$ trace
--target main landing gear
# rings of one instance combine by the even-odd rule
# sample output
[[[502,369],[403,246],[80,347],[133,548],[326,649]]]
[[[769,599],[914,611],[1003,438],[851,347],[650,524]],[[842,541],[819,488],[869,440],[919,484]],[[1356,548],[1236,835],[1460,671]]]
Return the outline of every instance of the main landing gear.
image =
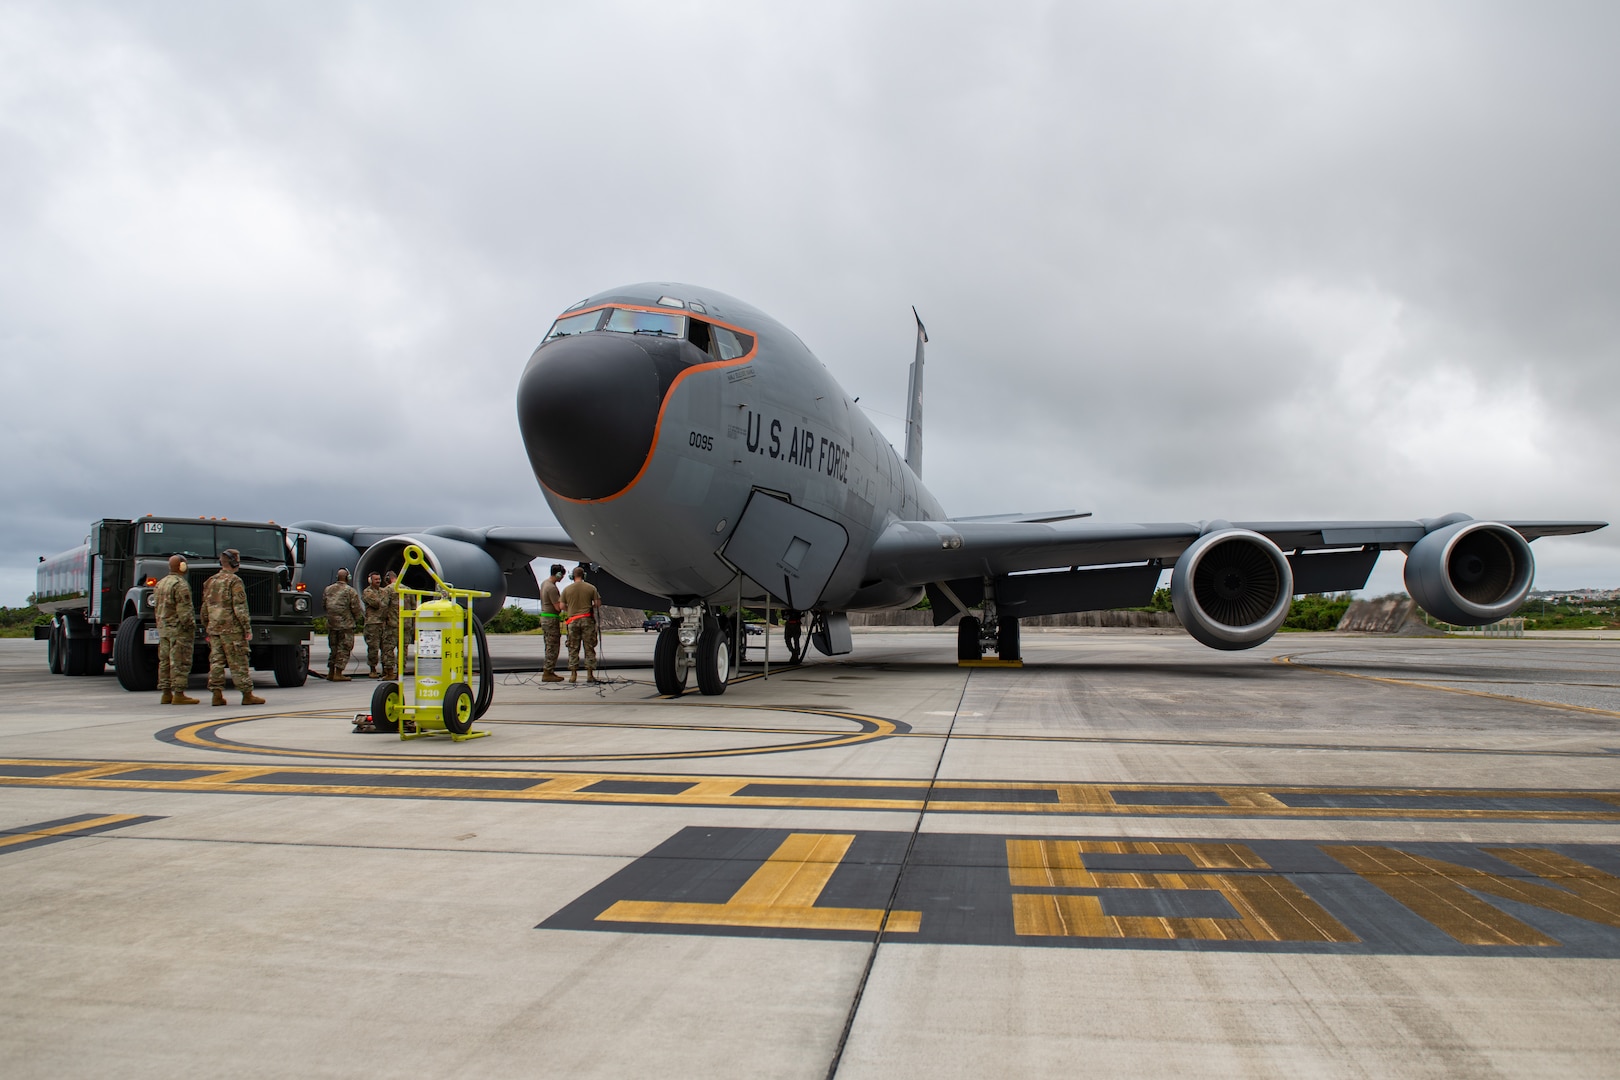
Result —
[[[958,661],[981,661],[987,651],[993,649],[1000,660],[1006,662],[1021,662],[1021,640],[1019,620],[1014,617],[996,615],[993,604],[986,602],[984,620],[965,614],[958,624]]]
[[[679,696],[687,690],[689,681],[694,677],[699,691],[708,697],[723,694],[729,682],[740,670],[742,647],[733,638],[732,628],[720,620],[706,605],[671,607],[670,612],[671,621],[659,631],[654,654],[654,676],[658,692],[668,696]]]

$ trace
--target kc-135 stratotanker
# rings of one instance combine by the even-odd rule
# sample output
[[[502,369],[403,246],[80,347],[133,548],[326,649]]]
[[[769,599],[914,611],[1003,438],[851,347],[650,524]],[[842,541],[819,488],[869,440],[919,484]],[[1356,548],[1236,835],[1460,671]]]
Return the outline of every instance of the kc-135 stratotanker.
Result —
[[[530,357],[517,386],[517,420],[534,474],[560,527],[392,528],[297,524],[308,536],[306,580],[323,586],[341,565],[364,581],[370,571],[399,567],[405,546],[418,543],[443,579],[492,594],[477,610],[486,619],[512,597],[538,598],[531,560],[564,557],[591,563],[606,603],[670,611],[655,648],[655,684],[666,695],[684,692],[692,675],[703,694],[721,694],[738,668],[744,638],[719,609],[768,604],[803,613],[811,643],[828,656],[851,651],[848,611],[911,607],[928,595],[937,625],[958,614],[958,658],[979,659],[991,647],[1005,660],[1018,659],[1020,618],[1147,604],[1167,566],[1175,611],[1189,634],[1207,646],[1228,650],[1257,646],[1281,628],[1294,594],[1361,589],[1382,550],[1406,551],[1405,584],[1423,609],[1452,624],[1481,625],[1512,614],[1531,589],[1534,567],[1529,541],[1602,529],[1597,521],[1480,521],[1461,514],[1418,520],[1364,521],[1104,523],[1072,511],[963,518],[949,516],[921,481],[924,329],[919,318],[910,381],[905,453],[902,458],[794,333],[757,309],[710,289],[674,283],[646,283],[607,290],[565,310]]]

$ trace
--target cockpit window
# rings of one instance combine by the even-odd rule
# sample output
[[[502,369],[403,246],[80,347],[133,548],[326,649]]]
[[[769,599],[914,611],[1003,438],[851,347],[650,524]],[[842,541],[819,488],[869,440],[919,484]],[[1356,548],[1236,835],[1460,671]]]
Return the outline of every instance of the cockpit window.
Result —
[[[745,335],[741,335],[720,326],[713,326],[712,331],[714,346],[714,353],[722,360],[734,359],[745,355],[753,346],[752,339]]]
[[[556,338],[593,331],[597,329],[603,314],[601,309],[573,316],[568,316],[557,320],[545,340],[549,341]]]
[[[615,308],[610,310],[604,330],[613,332],[683,338],[685,317],[664,313]]]

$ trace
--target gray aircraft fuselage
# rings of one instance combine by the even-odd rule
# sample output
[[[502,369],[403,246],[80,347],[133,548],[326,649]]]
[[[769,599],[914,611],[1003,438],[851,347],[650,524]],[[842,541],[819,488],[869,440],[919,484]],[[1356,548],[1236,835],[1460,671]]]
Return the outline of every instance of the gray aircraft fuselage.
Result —
[[[843,526],[849,542],[816,606],[829,610],[906,606],[922,597],[916,587],[862,581],[873,543],[894,520],[938,520],[946,516],[937,500],[799,338],[771,317],[727,295],[690,285],[653,283],[611,289],[567,309],[531,357],[520,380],[517,402],[519,424],[533,471],[556,518],[589,559],[636,589],[678,601],[736,599],[740,576],[719,555],[754,491],[770,492]],[[761,589],[748,585],[743,599],[763,600]]]

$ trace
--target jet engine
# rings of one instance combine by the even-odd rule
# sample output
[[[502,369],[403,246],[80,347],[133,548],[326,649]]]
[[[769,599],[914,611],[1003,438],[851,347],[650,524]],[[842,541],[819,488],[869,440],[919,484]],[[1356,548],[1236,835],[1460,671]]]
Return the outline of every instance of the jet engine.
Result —
[[[1404,576],[1409,593],[1425,611],[1444,622],[1470,626],[1483,625],[1511,615],[1523,603],[1533,585],[1534,561],[1528,542],[1515,530],[1499,523],[1469,520],[1454,523],[1426,534],[1408,553]]]
[[[360,558],[356,573],[356,588],[363,588],[371,572],[385,575],[390,570],[399,571],[403,565],[403,552],[408,545],[415,544],[421,547],[427,562],[442,579],[457,588],[489,592],[491,596],[474,601],[473,608],[479,619],[486,622],[497,614],[504,605],[506,597],[505,574],[497,561],[480,546],[444,536],[427,533],[393,536],[373,543]],[[432,581],[418,566],[401,576],[407,587],[429,590],[435,588]]]
[[[1274,635],[1288,616],[1294,586],[1290,564],[1278,546],[1262,535],[1247,530],[1228,527],[1205,533],[1182,553],[1172,572],[1171,591],[1175,613],[1192,637],[1210,647],[1227,651],[1254,647]]]
[[[303,534],[305,549],[301,580],[312,598],[313,614],[324,614],[324,589],[335,581],[338,569],[347,569],[353,572],[360,559],[360,553],[352,544],[338,536],[312,528],[295,525],[291,531]]]

